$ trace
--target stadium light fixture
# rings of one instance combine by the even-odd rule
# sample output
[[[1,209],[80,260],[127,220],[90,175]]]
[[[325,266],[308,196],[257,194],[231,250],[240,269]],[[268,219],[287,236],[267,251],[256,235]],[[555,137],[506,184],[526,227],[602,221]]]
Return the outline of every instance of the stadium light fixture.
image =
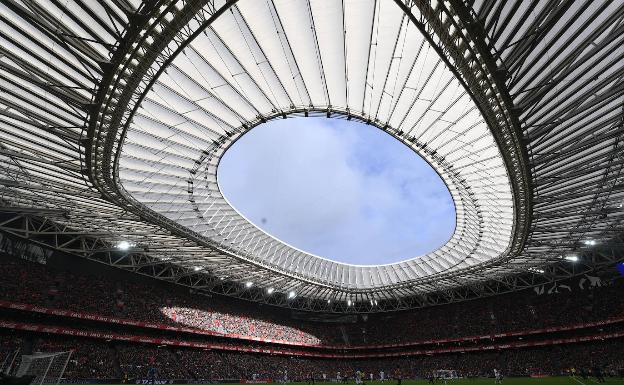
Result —
[[[534,273],[543,274],[545,273],[545,270],[539,268],[533,267],[529,268],[528,270]]]
[[[202,270],[202,267],[200,266],[195,266],[194,265],[193,270],[197,272],[198,271]]]
[[[245,284],[246,289],[247,288],[251,288],[253,286],[253,282],[249,281],[248,280]]]
[[[117,244],[117,248],[123,251],[128,251],[131,246],[129,242],[124,240],[125,241],[122,241]]]
[[[575,255],[567,255],[569,256],[565,256],[565,260],[573,262],[577,262],[579,259],[579,257]]]
[[[297,294],[293,291],[290,291],[288,295],[288,298],[291,299],[295,297],[296,295]]]
[[[273,293],[274,292],[274,288],[273,287],[269,287],[267,290],[267,294],[269,294],[269,295]]]
[[[585,245],[592,246],[596,245],[596,241],[594,240],[585,240],[584,243]]]
[[[352,302],[350,298],[347,302],[347,305],[350,306],[352,305]]]

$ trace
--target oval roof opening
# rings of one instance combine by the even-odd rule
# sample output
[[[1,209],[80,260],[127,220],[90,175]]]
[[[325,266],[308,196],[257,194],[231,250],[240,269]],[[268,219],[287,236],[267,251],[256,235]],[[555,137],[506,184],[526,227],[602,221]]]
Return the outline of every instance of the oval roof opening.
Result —
[[[258,125],[240,138],[223,154],[217,171],[219,186],[223,195],[238,212],[266,233],[302,251],[338,262],[355,265],[380,265],[394,263],[429,253],[444,245],[451,237],[455,228],[455,207],[447,186],[433,168],[415,152],[388,134],[373,126],[353,121],[312,117],[295,117],[287,119],[274,120]]]
[[[173,231],[184,234],[211,251],[206,254],[181,256],[182,264],[205,265],[221,275],[225,261],[233,260],[284,274],[285,280],[302,278],[337,290],[381,288],[484,264],[509,254],[511,247],[518,247],[514,224],[517,211],[509,173],[495,133],[511,135],[502,124],[497,131],[491,130],[481,112],[484,107],[494,117],[490,104],[479,106],[464,87],[460,74],[444,60],[415,23],[418,18],[390,1],[294,1],[264,2],[241,0],[219,15],[207,28],[204,24],[188,24],[195,37],[175,57],[145,95],[128,128],[119,159],[118,174],[122,193]],[[275,224],[275,213],[258,215],[250,222],[231,194],[226,200],[218,184],[217,170],[225,152],[250,130],[261,130],[260,125],[285,116],[333,117],[342,114],[362,123],[370,123],[399,140],[432,165],[447,186],[455,206],[455,229],[448,241],[438,248],[408,232],[405,236],[411,243],[392,243],[387,254],[403,262],[388,265],[370,245],[377,241],[363,231],[337,231],[335,240],[355,239],[360,248],[352,265],[318,257],[344,259],[348,254],[301,245],[270,229],[261,230],[258,226]],[[418,210],[396,210],[398,219],[378,225],[397,239],[402,228],[413,229],[413,218],[428,218]],[[505,153],[517,158],[515,141],[503,141]],[[379,195],[377,203],[364,205],[372,216],[384,201]],[[379,143],[366,151],[381,155]],[[317,245],[330,245],[328,239],[318,238]],[[337,195],[339,188],[326,188]],[[321,214],[337,213],[319,209]],[[437,224],[439,216],[427,223]]]

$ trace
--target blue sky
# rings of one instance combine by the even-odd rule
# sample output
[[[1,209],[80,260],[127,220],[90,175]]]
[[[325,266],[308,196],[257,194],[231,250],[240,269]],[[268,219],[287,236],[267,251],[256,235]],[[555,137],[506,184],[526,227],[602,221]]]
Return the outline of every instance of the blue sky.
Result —
[[[446,242],[455,230],[455,214],[452,199],[444,183],[427,162],[401,143],[377,128],[352,121],[322,118],[302,117],[268,122],[253,129],[237,141],[223,156],[218,171],[219,185],[224,195],[236,209],[269,234],[305,251],[337,261],[359,265],[372,265],[390,263],[415,257],[434,250]]]

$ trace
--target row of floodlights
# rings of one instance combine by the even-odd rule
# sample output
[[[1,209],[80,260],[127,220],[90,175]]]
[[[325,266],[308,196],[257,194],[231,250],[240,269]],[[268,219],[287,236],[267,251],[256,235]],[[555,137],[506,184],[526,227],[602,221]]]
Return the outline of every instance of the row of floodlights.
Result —
[[[289,299],[292,299],[296,297],[296,292],[294,291],[289,291],[288,296]],[[267,294],[271,295],[275,290],[273,287],[266,288]],[[253,282],[249,281],[245,282],[245,288],[250,288],[253,286]]]
[[[133,245],[126,241],[122,241],[117,244],[117,248],[123,251],[129,250]],[[296,292],[292,290],[288,292],[287,299],[293,299],[297,296]],[[247,289],[251,288],[255,284],[251,281],[246,281],[244,284]],[[273,294],[275,290],[272,286],[266,289],[268,295]],[[376,306],[379,302],[376,300],[370,299],[371,306]],[[194,266],[193,270],[197,272],[203,269],[201,266]],[[347,302],[348,307],[354,305],[350,298]],[[327,300],[327,303],[330,304],[332,300]],[[219,279],[224,280],[224,278],[222,277]]]
[[[577,262],[581,259],[580,258],[577,254],[572,253],[567,255],[562,255],[561,258],[567,261],[572,262]],[[595,246],[598,242],[595,240],[590,240],[592,239],[588,240],[583,240],[583,244],[587,246]],[[532,267],[533,268],[529,268],[529,271],[542,274],[545,272],[543,269]]]
[[[132,245],[130,242],[124,240],[119,242],[116,247],[120,250],[125,251],[129,250]],[[565,260],[572,262],[576,262],[580,259],[577,255],[571,254],[564,257]],[[584,243],[585,245],[592,246],[596,245],[596,240],[585,240]],[[295,291],[289,291],[288,295],[288,299],[293,299],[297,296]],[[538,273],[544,273],[544,270],[536,268],[531,268],[528,270]],[[245,282],[245,287],[249,289],[254,285],[252,281]],[[276,290],[272,287],[270,287],[265,290],[267,290],[267,294],[271,295]],[[371,299],[370,302],[371,306],[377,306],[378,302],[377,300]],[[347,306],[353,306],[353,302],[351,299],[347,299]],[[198,271],[203,268],[196,266],[193,270]],[[331,304],[331,299],[328,299],[326,303]]]
[[[119,250],[126,251],[130,249],[130,248],[134,245],[129,242],[125,240],[121,240],[123,241],[118,242],[117,246],[116,246]],[[597,241],[592,239],[588,239],[590,240],[584,240],[583,243],[588,246],[593,246],[597,244]]]
[[[292,290],[288,292],[287,298],[289,299],[293,299],[297,296],[296,292]],[[247,289],[251,288],[254,284],[252,281],[246,281],[244,284]],[[272,287],[270,287],[266,289],[267,294],[269,295],[273,294],[276,290]],[[371,299],[370,302],[371,306],[377,306],[379,302],[375,299]],[[347,306],[351,306],[354,304],[352,300],[348,298],[347,302]],[[326,303],[331,304],[332,300],[328,299]]]
[[[569,254],[567,255],[563,255],[562,254],[561,259],[571,262],[575,263],[579,261],[580,259],[579,255],[573,254]],[[529,267],[528,270],[534,273],[543,274],[545,273],[545,270],[537,267]]]

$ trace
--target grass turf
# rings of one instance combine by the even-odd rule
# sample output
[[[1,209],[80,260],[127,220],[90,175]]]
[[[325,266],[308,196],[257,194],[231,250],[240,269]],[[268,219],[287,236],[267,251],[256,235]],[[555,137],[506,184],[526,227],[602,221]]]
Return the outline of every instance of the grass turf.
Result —
[[[548,377],[546,378],[505,378],[502,383],[504,385],[594,385],[598,383],[594,379],[583,379],[579,377],[572,378],[570,377]],[[478,378],[476,379],[469,379],[447,380],[447,385],[494,385],[496,381],[492,378]],[[403,380],[401,385],[426,385],[429,383],[425,380]],[[624,385],[624,379],[620,378],[606,378],[605,384],[614,385]],[[366,385],[396,385],[396,381],[388,381],[384,382],[376,381],[366,381]],[[336,383],[328,382],[316,382],[315,385],[336,385]],[[434,383],[437,385],[443,385],[444,381],[438,380]],[[300,382],[298,383],[289,383],[295,385],[306,385],[306,382]],[[347,385],[354,385],[354,381],[349,381]]]
[[[545,378],[504,378],[502,385],[594,385],[599,383],[592,378],[588,379],[565,377],[549,377]],[[477,378],[475,379],[469,379],[447,380],[446,385],[495,385],[494,378]],[[427,380],[403,380],[401,385],[428,385]],[[624,385],[624,378],[606,378],[605,384],[612,385]],[[396,381],[388,381],[384,382],[376,381],[366,381],[365,385],[396,385]],[[314,385],[338,385],[334,382],[323,382],[317,381]],[[307,385],[307,382],[290,382],[286,385]],[[446,383],[440,379],[435,382],[436,385],[443,385]],[[354,381],[349,381],[345,385],[355,385]],[[105,384],[108,385],[123,385],[121,384]],[[80,384],[71,384],[74,385],[82,385]],[[131,382],[125,385],[132,384]],[[188,385],[195,385],[193,384],[185,384]],[[232,385],[230,384],[222,384],[225,385]]]

